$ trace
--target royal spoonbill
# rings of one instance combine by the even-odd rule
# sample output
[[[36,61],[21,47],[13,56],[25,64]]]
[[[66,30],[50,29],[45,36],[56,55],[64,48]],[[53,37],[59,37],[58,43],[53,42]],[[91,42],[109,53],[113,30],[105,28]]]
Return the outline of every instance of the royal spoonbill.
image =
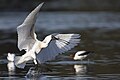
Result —
[[[19,68],[24,68],[27,62],[33,60],[35,64],[41,64],[47,61],[55,59],[56,56],[69,50],[72,48],[73,48],[79,44],[80,40],[80,35],[78,34],[60,34],[56,33],[49,35],[42,41],[41,41],[37,39],[37,35],[35,33],[35,24],[37,16],[38,13],[43,4],[42,2],[41,4],[36,7],[27,17],[22,24],[17,27],[18,39],[18,47],[20,51],[25,49],[26,53],[20,57],[15,57],[15,65]]]

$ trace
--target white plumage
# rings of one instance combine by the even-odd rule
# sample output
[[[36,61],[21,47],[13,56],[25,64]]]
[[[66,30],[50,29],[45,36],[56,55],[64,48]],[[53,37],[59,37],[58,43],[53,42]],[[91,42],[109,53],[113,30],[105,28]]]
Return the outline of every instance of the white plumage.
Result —
[[[15,60],[15,55],[16,54],[8,53],[7,58],[8,62],[7,67],[10,74],[14,73],[15,69],[14,58]]]
[[[88,54],[92,53],[93,52],[85,51],[80,51],[76,52],[74,56],[74,60],[81,60],[85,58],[85,56],[86,58]]]
[[[26,62],[31,61],[29,60],[33,60],[36,65],[38,60],[39,64],[44,63],[46,61],[54,59],[57,55],[65,52],[76,46],[80,41],[79,37],[81,36],[78,34],[57,34],[57,33],[49,35],[42,41],[39,41],[36,37],[38,36],[35,34],[35,30],[34,23],[35,25],[37,15],[40,9],[43,4],[42,2],[41,4],[32,11],[27,17],[21,25],[17,27],[18,39],[18,46],[19,50],[25,50],[26,52],[25,54],[18,58],[16,56],[15,61],[15,65],[20,68],[24,68],[26,64]]]
[[[49,46],[41,50],[41,52],[37,55],[37,59],[39,63],[44,63],[46,61],[54,59],[57,55],[65,52],[69,50],[74,47],[79,43],[80,39],[77,39],[80,37],[79,34],[54,34],[56,35],[52,34],[57,38],[59,39],[55,40],[57,39],[51,40],[51,43],[50,41]]]
[[[13,62],[15,58],[15,54],[8,53],[7,58],[8,61]]]

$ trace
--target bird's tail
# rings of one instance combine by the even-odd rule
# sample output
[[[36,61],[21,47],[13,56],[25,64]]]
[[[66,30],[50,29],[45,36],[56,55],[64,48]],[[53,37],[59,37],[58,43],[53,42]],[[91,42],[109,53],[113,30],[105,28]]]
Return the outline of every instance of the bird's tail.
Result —
[[[26,64],[26,62],[20,63],[19,62],[20,58],[21,60],[21,56],[17,56],[16,58],[15,56],[15,63],[16,67],[20,68],[24,68]]]

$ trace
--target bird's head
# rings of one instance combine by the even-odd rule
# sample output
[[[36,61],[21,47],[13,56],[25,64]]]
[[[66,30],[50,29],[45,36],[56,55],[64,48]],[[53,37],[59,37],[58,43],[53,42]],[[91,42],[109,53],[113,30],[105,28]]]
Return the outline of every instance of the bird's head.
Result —
[[[9,61],[13,62],[15,58],[15,54],[9,53],[8,53],[7,57],[8,61]]]

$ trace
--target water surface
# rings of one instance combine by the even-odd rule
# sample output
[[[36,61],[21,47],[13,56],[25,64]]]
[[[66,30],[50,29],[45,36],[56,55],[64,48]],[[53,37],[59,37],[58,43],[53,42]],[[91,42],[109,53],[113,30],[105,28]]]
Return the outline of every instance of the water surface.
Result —
[[[20,52],[17,47],[17,39],[16,26],[17,26],[22,23],[27,14],[28,13],[11,12],[8,12],[4,13],[0,13],[0,79],[11,79],[9,78],[16,80],[16,79],[21,80],[38,79],[43,80],[92,80],[120,80],[120,28],[120,14],[119,12],[115,13],[111,12],[44,12],[40,13],[37,21],[36,26],[38,37],[41,40],[47,35],[51,33],[57,32],[62,33],[76,33],[81,34],[81,41],[79,45],[70,51],[62,55],[66,55],[68,56],[73,53],[74,53],[79,50],[95,51],[94,52],[94,53],[89,55],[87,58],[82,61],[69,61],[65,60],[61,61],[55,60],[47,64],[52,71],[47,71],[45,70],[41,71],[34,69],[32,71],[33,74],[26,76],[26,75],[31,67],[34,67],[34,64],[26,64],[28,65],[24,69],[20,69],[16,68],[16,70],[11,72],[9,72],[7,67],[8,63],[7,59],[6,58],[8,52],[12,52],[16,54],[17,55],[21,55],[25,52],[24,51]]]

